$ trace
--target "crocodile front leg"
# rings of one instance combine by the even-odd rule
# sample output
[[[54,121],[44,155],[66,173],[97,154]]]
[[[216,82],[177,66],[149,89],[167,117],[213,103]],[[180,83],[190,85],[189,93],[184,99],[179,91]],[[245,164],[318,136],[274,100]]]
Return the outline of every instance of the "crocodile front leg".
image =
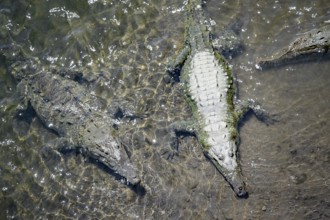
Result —
[[[239,36],[232,30],[228,29],[221,32],[217,38],[215,35],[211,34],[211,43],[214,50],[217,51],[227,59],[231,59],[236,56],[240,54],[244,49],[243,43],[242,42]]]
[[[109,106],[108,105],[107,113],[113,120],[114,118],[114,123],[116,124],[119,122],[128,122],[136,120],[141,120],[145,119],[148,115],[148,113],[142,111],[137,109],[136,107],[129,102],[124,100],[113,100]]]
[[[236,113],[239,121],[244,118],[244,117],[249,111],[253,111],[253,112],[258,119],[259,120],[267,124],[268,125],[272,124],[278,121],[278,120],[275,116],[271,115],[264,109],[258,103],[252,99],[248,99],[247,101],[239,102],[236,103]]]

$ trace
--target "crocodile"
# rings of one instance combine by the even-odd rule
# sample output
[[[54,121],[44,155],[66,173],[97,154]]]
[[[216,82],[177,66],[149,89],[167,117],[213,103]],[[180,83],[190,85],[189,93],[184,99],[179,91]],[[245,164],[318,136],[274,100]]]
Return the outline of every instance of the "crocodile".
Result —
[[[303,34],[292,42],[290,45],[274,54],[269,58],[265,58],[258,61],[256,65],[256,69],[262,69],[289,64],[290,63],[296,63],[306,61],[314,60],[320,57],[327,55],[330,45],[330,25],[328,24],[318,28],[314,29],[307,32]]]
[[[197,137],[205,155],[215,166],[229,184],[239,198],[249,196],[242,175],[238,159],[238,147],[239,142],[238,123],[248,111],[253,110],[256,116],[260,119],[268,119],[267,114],[255,101],[251,100],[240,102],[235,98],[236,90],[234,82],[233,74],[223,55],[219,54],[213,47],[210,39],[210,35],[202,9],[202,1],[198,0],[189,0],[185,8],[186,16],[185,44],[181,52],[174,59],[170,61],[166,70],[167,75],[174,77],[178,75],[179,80],[184,88],[184,92],[193,112],[193,117],[192,121],[175,123],[173,126],[174,131],[172,136],[181,132],[187,132]],[[177,142],[173,141],[173,148],[177,149]]]
[[[71,150],[76,150],[110,168],[116,176],[118,175],[125,178],[128,184],[135,186],[140,184],[140,178],[138,177],[136,168],[131,161],[129,153],[125,146],[115,139],[115,129],[122,120],[131,120],[134,116],[130,111],[122,108],[122,103],[115,102],[108,106],[106,101],[96,95],[89,87],[90,82],[83,77],[82,73],[77,71],[53,69],[47,70],[38,70],[38,65],[34,61],[22,59],[11,64],[10,67],[11,72],[18,81],[17,89],[20,99],[18,110],[21,115],[24,110],[32,108],[43,125],[49,130],[57,135],[56,142],[51,144],[60,152]]]

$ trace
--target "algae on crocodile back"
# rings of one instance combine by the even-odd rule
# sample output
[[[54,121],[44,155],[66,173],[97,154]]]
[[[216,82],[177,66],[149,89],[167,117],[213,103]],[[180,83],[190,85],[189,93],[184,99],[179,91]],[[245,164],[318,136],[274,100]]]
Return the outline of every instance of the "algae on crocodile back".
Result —
[[[218,61],[225,71],[227,75],[227,82],[228,88],[227,93],[227,97],[228,111],[232,113],[227,115],[230,116],[228,120],[229,125],[231,129],[231,136],[234,141],[238,137],[238,133],[236,128],[238,123],[239,117],[236,113],[234,102],[235,97],[236,89],[234,85],[234,77],[232,71],[227,62],[222,55],[217,52],[218,51],[213,50],[214,54]],[[197,34],[195,33],[191,33],[191,25],[192,21],[196,23],[194,15],[203,21],[199,21],[199,27],[200,25],[199,31],[201,31],[203,42],[206,48],[212,48],[212,43],[210,37],[210,33],[208,29],[207,25],[205,25],[206,20],[201,9],[202,1],[198,0],[192,0],[187,2],[186,9],[187,7],[186,14],[187,14],[186,18],[186,22],[185,39],[189,39]],[[193,106],[193,110],[197,108],[196,103],[194,108]],[[190,103],[194,100],[188,101]],[[201,135],[206,138],[207,136]],[[189,98],[191,96],[188,94]],[[201,142],[203,139],[201,137]],[[195,11],[198,10],[198,13]],[[192,34],[193,36],[189,36]],[[181,60],[185,61],[184,59]],[[187,78],[188,76],[184,77]],[[199,117],[201,117],[197,115]]]
[[[214,54],[217,59],[219,63],[224,69],[227,75],[227,82],[228,88],[226,101],[228,105],[228,118],[227,122],[229,127],[232,140],[236,141],[238,137],[238,133],[237,129],[239,118],[238,113],[237,115],[234,102],[236,90],[234,83],[234,77],[232,71],[228,65],[226,61],[218,52],[214,51]],[[188,76],[189,72],[189,67],[185,65],[182,70],[182,76],[185,95],[187,102],[191,108],[193,114],[193,118],[196,120],[195,125],[195,129],[197,129],[198,139],[203,147],[203,149],[207,151],[210,147],[207,141],[208,135],[203,129],[205,126],[205,122],[202,117],[204,117],[200,113],[198,109],[196,101],[192,97],[189,91],[189,85],[187,81]]]
[[[214,51],[214,54],[217,59],[224,69],[227,75],[227,83],[228,87],[227,94],[227,99],[226,99],[228,106],[228,111],[232,113],[233,114],[228,114],[229,117],[228,122],[231,129],[231,138],[235,141],[238,137],[238,133],[237,129],[239,118],[239,117],[236,111],[234,101],[236,97],[236,90],[234,82],[234,78],[233,73],[227,62],[218,52]]]
[[[194,120],[194,124],[192,129],[196,131],[198,134],[198,139],[200,142],[203,148],[203,150],[207,151],[210,147],[210,146],[207,142],[208,134],[202,129],[205,125],[205,120],[204,122],[203,117],[200,113],[198,109],[196,101],[193,98],[190,92],[189,83],[186,81],[190,70],[189,69],[188,65],[184,65],[184,66],[182,70],[183,75],[182,75],[184,91],[185,95],[185,99],[190,107],[191,108]]]
[[[168,73],[173,76],[180,75],[180,81],[184,83],[184,91],[187,102],[191,107],[193,114],[194,123],[186,124],[189,125],[195,125],[193,134],[197,137],[203,149],[205,155],[215,166],[228,182],[238,197],[243,197],[247,195],[244,182],[241,175],[241,171],[239,163],[237,159],[238,139],[238,121],[249,109],[253,109],[257,115],[263,116],[264,115],[259,106],[251,101],[247,102],[247,107],[235,106],[235,95],[236,89],[234,85],[234,79],[233,74],[229,66],[224,57],[213,49],[210,40],[209,32],[201,5],[201,1],[192,0],[187,2],[186,9],[186,14],[185,43],[184,47],[175,60],[171,62],[167,70]],[[183,126],[179,124],[178,128],[172,127],[177,131],[183,130]],[[191,129],[188,125],[186,129]]]

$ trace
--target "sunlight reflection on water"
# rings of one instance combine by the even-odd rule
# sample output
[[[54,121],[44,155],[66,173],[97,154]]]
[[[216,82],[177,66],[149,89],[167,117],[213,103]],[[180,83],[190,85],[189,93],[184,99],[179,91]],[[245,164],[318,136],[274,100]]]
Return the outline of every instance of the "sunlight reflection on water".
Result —
[[[70,1],[29,2],[21,0],[14,4],[10,1],[4,1],[0,6],[0,46],[14,42],[21,45],[27,55],[39,57],[43,64],[57,67],[76,68],[82,71],[87,78],[96,81],[95,94],[110,102],[116,97],[133,102],[137,111],[148,114],[148,119],[144,121],[138,120],[120,127],[118,133],[122,142],[133,148],[131,158],[139,169],[146,192],[128,186],[120,179],[111,175],[102,166],[75,152],[61,154],[46,147],[55,137],[35,117],[29,122],[17,122],[12,107],[8,109],[0,108],[1,125],[0,130],[0,219],[17,218],[21,219],[56,218],[176,219],[180,218],[199,219],[231,218],[236,219],[301,219],[324,218],[329,216],[327,195],[330,191],[327,187],[329,156],[329,128],[327,120],[330,116],[328,62],[301,64],[262,72],[255,70],[255,61],[260,57],[267,56],[284,47],[301,33],[305,32],[328,20],[330,16],[330,4],[326,1],[257,1],[207,1],[204,8],[207,17],[212,19],[212,30],[216,35],[238,23],[242,24],[240,31],[245,50],[229,61],[236,75],[241,99],[252,98],[262,103],[265,108],[279,115],[280,121],[274,125],[266,126],[250,116],[244,120],[240,129],[241,138],[240,155],[243,172],[251,196],[245,200],[236,199],[228,185],[204,156],[195,137],[180,138],[179,154],[171,161],[164,160],[159,154],[168,142],[164,136],[167,127],[171,122],[190,119],[191,113],[179,85],[164,84],[163,77],[166,64],[184,45],[184,19],[183,2],[173,1],[105,1],[89,0],[84,2]],[[10,98],[14,93],[15,80],[8,76],[7,67],[0,56],[0,85],[9,87],[1,92],[0,104],[6,106],[8,100],[13,107],[19,104],[17,98]]]

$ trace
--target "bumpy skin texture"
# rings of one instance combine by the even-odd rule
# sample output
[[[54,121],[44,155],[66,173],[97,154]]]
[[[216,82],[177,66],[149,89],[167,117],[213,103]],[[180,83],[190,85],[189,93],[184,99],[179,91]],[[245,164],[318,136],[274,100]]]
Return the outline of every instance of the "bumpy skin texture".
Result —
[[[260,69],[271,68],[269,67],[279,66],[287,64],[312,60],[319,57],[327,54],[330,46],[330,26],[329,24],[320,28],[312,30],[302,35],[291,43],[287,48],[285,48],[268,58],[263,59],[257,62],[256,68]]]
[[[180,71],[180,80],[187,86],[187,98],[192,106],[196,123],[194,130],[203,148],[204,153],[211,161],[232,187],[238,197],[243,197],[247,195],[244,181],[242,180],[241,171],[237,158],[237,147],[238,137],[237,126],[239,117],[245,113],[236,111],[233,101],[235,90],[233,84],[233,79],[231,71],[222,56],[214,51],[210,43],[209,34],[205,22],[201,7],[201,1],[197,0],[190,0],[186,6],[186,46],[174,61],[169,65],[168,72],[173,75]],[[183,129],[184,126],[177,125],[176,131]],[[187,127],[191,130],[191,126]]]
[[[39,118],[47,128],[55,132],[59,136],[57,144],[57,149],[79,149],[88,156],[97,160],[121,176],[126,178],[129,183],[135,185],[140,183],[136,170],[130,159],[124,146],[114,139],[114,125],[118,119],[114,116],[120,107],[115,105],[111,106],[106,106],[106,102],[99,97],[95,96],[88,87],[87,82],[83,79],[81,74],[69,71],[60,71],[54,70],[51,72],[43,71],[28,75],[22,78],[18,86],[23,102],[27,105],[31,105]]]
[[[227,63],[222,55],[216,52],[211,45],[209,32],[203,14],[201,0],[189,0],[186,6],[186,45],[176,59],[169,64],[167,71],[171,76],[175,76],[180,72],[180,80],[185,85],[185,89],[187,100],[191,105],[193,112],[194,120],[190,122],[175,123],[172,127],[174,128],[170,135],[174,144],[173,149],[177,149],[177,143],[173,140],[176,134],[184,133],[193,135],[197,137],[202,145],[205,156],[212,162],[230,185],[238,197],[247,197],[248,195],[241,173],[241,170],[237,156],[239,138],[238,135],[238,122],[248,111],[252,110],[259,119],[265,121],[268,125],[276,121],[268,115],[255,101],[251,100],[240,102],[234,100],[236,91],[233,81],[233,74]],[[220,47],[227,48],[225,44]]]

